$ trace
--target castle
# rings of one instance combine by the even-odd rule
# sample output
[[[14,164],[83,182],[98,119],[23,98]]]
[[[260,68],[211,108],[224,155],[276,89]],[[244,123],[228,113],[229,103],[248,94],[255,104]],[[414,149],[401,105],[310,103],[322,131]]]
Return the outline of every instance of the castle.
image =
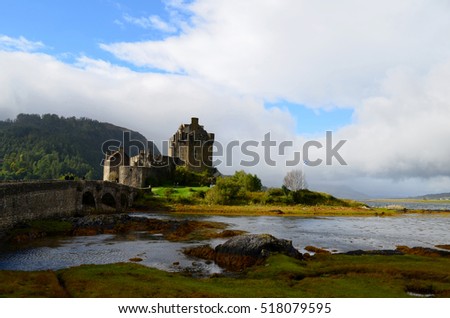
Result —
[[[103,180],[108,181],[113,181],[134,187],[141,188],[164,183],[172,179],[177,166],[185,166],[189,171],[200,172],[207,170],[212,173],[217,172],[213,167],[212,161],[213,157],[213,152],[214,134],[206,131],[203,126],[199,125],[198,118],[191,118],[191,124],[182,124],[175,133],[169,140],[169,150],[168,156],[160,154],[155,147],[149,147],[145,150],[141,150],[137,156],[130,157],[122,147],[115,151],[107,154],[104,163],[104,169]]]

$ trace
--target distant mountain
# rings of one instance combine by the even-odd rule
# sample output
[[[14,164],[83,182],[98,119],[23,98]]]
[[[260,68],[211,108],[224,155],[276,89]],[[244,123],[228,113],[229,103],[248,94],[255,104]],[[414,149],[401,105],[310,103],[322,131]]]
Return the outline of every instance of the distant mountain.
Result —
[[[310,186],[311,190],[328,193],[338,198],[344,199],[361,200],[367,200],[371,198],[370,196],[364,193],[359,192],[346,185],[323,184],[312,184]]]
[[[0,121],[0,180],[37,179],[56,179],[66,175],[72,175],[89,179],[101,179],[103,174],[101,163],[104,157],[102,146],[105,141],[116,140],[110,145],[116,145],[123,140],[123,132],[130,131],[130,140],[140,140],[146,147],[147,141],[143,135],[125,128],[85,118],[77,118],[73,117],[67,118],[49,114],[43,115],[21,114],[14,120]],[[133,148],[133,154],[137,152],[137,148]]]
[[[438,194],[429,194],[413,197],[408,198],[410,199],[416,199],[427,200],[431,200],[450,199],[450,193],[442,193]]]

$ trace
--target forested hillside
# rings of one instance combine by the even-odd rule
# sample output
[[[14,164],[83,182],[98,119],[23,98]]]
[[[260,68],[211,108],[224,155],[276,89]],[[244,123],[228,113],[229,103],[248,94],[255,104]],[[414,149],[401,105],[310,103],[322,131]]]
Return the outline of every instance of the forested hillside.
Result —
[[[48,114],[42,115],[19,114],[15,120],[0,121],[0,180],[58,179],[66,175],[71,175],[79,178],[94,179],[101,179],[103,171],[101,164],[103,158],[102,145],[105,141],[113,139],[121,141],[123,137],[123,131],[129,131],[127,129],[85,118],[66,118]],[[146,142],[145,137],[133,131],[130,137]]]

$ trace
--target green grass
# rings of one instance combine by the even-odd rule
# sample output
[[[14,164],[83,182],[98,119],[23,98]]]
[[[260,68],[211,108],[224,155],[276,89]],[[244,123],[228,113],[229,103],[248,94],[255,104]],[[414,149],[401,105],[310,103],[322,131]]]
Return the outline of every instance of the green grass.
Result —
[[[163,211],[173,210],[173,204],[182,204],[195,205],[201,203],[206,193],[210,188],[208,187],[154,187],[151,192],[142,192],[133,204],[134,209],[147,210],[149,209],[154,210],[165,210]]]
[[[74,297],[410,297],[406,291],[432,293],[437,297],[450,297],[450,276],[448,271],[450,259],[442,257],[429,257],[412,255],[394,256],[367,255],[361,256],[337,255],[325,255],[313,258],[307,261],[301,261],[281,255],[276,255],[269,258],[265,265],[251,268],[236,276],[218,276],[207,278],[194,278],[178,273],[170,273],[132,263],[125,263],[105,265],[87,265],[61,270],[55,273],[49,272],[0,272],[1,285],[0,295],[6,297],[55,297],[59,295],[68,295]],[[37,284],[33,275],[42,276],[42,284]],[[60,282],[60,286],[55,285],[56,280]]]
[[[338,200],[324,193],[305,191],[298,194],[304,196],[306,201],[316,202],[313,204],[297,204],[284,202],[286,198],[281,189],[272,189],[266,192],[248,192],[248,202],[234,205],[211,204],[204,199],[206,192],[211,189],[206,186],[204,187],[156,187],[152,188],[152,193],[147,192],[143,192],[139,198],[134,202],[134,208],[137,210],[169,211],[181,213],[197,214],[232,215],[269,215],[304,216],[394,216],[403,214],[405,212],[384,208],[369,208],[364,204],[360,202],[349,200]],[[275,200],[266,200],[267,197]],[[410,212],[421,212],[419,211],[407,211]]]
[[[207,192],[210,188],[206,186],[202,187],[172,187],[174,188],[166,187],[156,187],[152,189],[152,192],[156,195],[163,197],[176,198],[182,198],[189,199],[203,194]]]

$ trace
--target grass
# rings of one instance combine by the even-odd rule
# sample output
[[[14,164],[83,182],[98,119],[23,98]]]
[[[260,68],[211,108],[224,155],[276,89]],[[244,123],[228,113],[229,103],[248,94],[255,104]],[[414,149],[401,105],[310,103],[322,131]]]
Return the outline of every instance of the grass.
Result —
[[[172,187],[174,188],[166,187],[154,187],[156,188],[152,188],[152,192],[156,195],[162,197],[180,198],[189,199],[199,196],[200,196],[205,193],[211,188],[207,187]]]
[[[186,214],[202,214],[225,215],[255,215],[278,216],[299,216],[303,217],[314,216],[391,216],[400,215],[397,211],[382,208],[370,209],[359,207],[350,207],[328,206],[321,205],[317,206],[291,205],[262,205],[258,204],[248,205],[236,205],[232,206],[224,205],[211,205],[203,204],[193,205],[173,204],[171,207],[171,211],[175,213]]]
[[[177,187],[173,188],[163,187],[152,188],[152,194],[148,193],[142,195],[135,203],[135,210],[146,211],[169,211],[182,214],[202,214],[225,215],[265,215],[288,216],[300,216],[304,217],[313,216],[397,216],[406,213],[436,213],[436,211],[410,210],[383,208],[369,208],[359,202],[348,200],[343,200],[344,205],[309,205],[295,204],[273,203],[252,203],[251,199],[248,204],[234,205],[229,205],[209,204],[202,198],[206,192],[211,188],[207,187]],[[253,192],[253,196],[264,196],[265,192]],[[438,215],[446,215],[446,212],[440,211]]]
[[[53,272],[0,272],[1,285],[0,296],[7,297],[56,297],[60,296],[83,297],[299,297],[410,297],[409,292],[430,293],[438,297],[450,297],[450,276],[448,272],[450,258],[409,255],[382,256],[376,255],[351,256],[347,255],[319,255],[307,261],[301,261],[282,255],[274,255],[269,258],[265,265],[251,268],[236,276],[217,276],[206,278],[196,278],[177,273],[170,273],[132,263],[124,263],[105,265],[85,265]]]
[[[50,271],[28,272],[6,271],[0,271],[0,281],[2,282],[0,285],[0,297],[12,297],[16,298],[25,297],[67,297],[66,291],[64,289],[61,285],[55,272]]]

